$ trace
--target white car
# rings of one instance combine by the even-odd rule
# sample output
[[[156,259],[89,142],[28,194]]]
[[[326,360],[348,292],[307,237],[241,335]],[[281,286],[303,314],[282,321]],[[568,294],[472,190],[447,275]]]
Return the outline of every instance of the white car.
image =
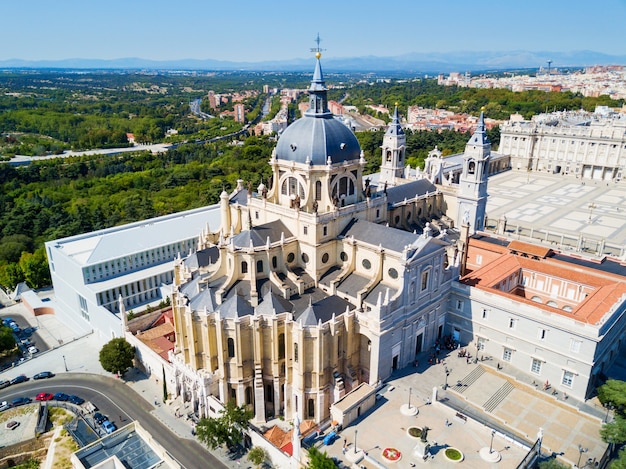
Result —
[[[2,401],[0,404],[0,412],[9,409],[11,407],[9,403],[6,401]]]
[[[32,354],[30,355],[38,353],[39,350],[34,346],[30,346],[28,349],[28,353]]]

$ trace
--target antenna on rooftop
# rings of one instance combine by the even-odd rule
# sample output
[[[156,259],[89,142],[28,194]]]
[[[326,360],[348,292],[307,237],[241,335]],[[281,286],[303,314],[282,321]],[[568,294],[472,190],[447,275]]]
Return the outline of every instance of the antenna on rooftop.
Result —
[[[548,76],[550,76],[551,72],[551,65],[553,62],[552,60],[548,60],[547,62],[548,66]]]
[[[319,33],[318,33],[316,38],[315,41],[317,43],[317,47],[309,49],[311,50],[309,51],[316,53],[316,55],[319,54],[321,54],[321,52],[327,50],[320,48],[321,37],[320,39]]]

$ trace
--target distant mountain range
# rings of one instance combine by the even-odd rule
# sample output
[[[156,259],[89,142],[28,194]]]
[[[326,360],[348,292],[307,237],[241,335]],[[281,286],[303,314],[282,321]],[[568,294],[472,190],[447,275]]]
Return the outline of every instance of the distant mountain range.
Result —
[[[335,72],[397,72],[421,74],[432,74],[453,72],[501,70],[547,67],[547,61],[551,59],[553,68],[566,68],[596,65],[626,64],[626,55],[610,55],[592,51],[556,52],[539,52],[521,51],[499,52],[460,52],[443,53],[412,53],[390,57],[365,56],[361,57],[341,58],[325,57],[324,70]],[[223,61],[207,59],[188,59],[157,61],[138,58],[122,58],[113,60],[91,59],[39,60],[33,61],[16,59],[0,60],[0,69],[21,69],[25,68],[44,69],[100,69],[149,70],[266,71],[298,72],[311,70],[312,58],[276,61],[248,62]]]

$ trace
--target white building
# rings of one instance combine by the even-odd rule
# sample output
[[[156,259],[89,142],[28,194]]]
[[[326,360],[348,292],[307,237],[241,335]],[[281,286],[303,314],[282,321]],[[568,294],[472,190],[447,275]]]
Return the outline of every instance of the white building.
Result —
[[[499,153],[510,156],[512,169],[524,171],[537,171],[558,174],[571,174],[579,178],[612,181],[620,181],[623,177],[626,160],[626,113],[605,113],[606,109],[600,108],[594,113],[583,111],[566,111],[534,116],[531,121],[511,121],[501,124],[501,138]]]
[[[167,285],[171,285],[173,278],[173,261],[176,256],[196,250],[201,232],[220,223],[219,206],[211,206],[47,242],[46,248],[55,294],[55,310],[60,319],[78,331],[96,331],[103,337],[118,337],[123,334],[119,310],[120,296],[127,311],[157,303],[167,298],[170,288],[162,289]]]

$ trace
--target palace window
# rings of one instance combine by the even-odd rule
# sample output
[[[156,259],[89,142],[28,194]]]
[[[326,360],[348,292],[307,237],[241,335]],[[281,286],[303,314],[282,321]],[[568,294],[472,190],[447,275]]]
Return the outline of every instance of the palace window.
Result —
[[[298,360],[298,343],[294,343],[294,360],[297,364]]]
[[[533,359],[532,362],[531,368],[531,372],[538,375],[541,374],[542,362],[541,360],[537,359]]]
[[[510,362],[512,357],[512,350],[508,348],[505,348],[503,352],[503,358],[502,356],[503,361]]]
[[[235,355],[235,350],[234,339],[232,338],[228,338],[227,341],[228,356],[229,358],[233,358]]]
[[[574,374],[574,373],[570,371],[564,370],[561,384],[563,385],[571,388],[573,384]]]

